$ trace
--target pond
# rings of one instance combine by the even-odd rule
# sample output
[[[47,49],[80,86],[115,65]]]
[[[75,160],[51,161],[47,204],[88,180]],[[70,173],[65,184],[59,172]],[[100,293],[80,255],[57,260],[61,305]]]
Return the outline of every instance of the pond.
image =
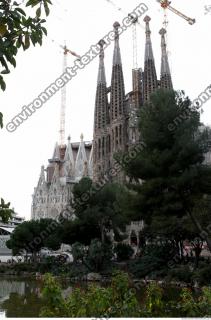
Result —
[[[23,279],[19,278],[0,278],[0,315],[3,316],[4,312],[6,317],[37,317],[42,307],[41,295],[41,291],[42,283],[36,280]]]
[[[0,318],[4,317],[38,317],[41,309],[44,306],[41,297],[41,293],[43,282],[39,280],[31,279],[28,278],[0,277]],[[165,288],[165,294],[166,300],[172,299],[173,300],[178,299],[179,294],[179,290],[175,288]],[[74,285],[67,281],[62,281],[62,287],[66,292],[70,293]],[[139,301],[143,301],[144,293],[144,288],[142,288],[138,294]],[[85,282],[81,285],[84,286]]]

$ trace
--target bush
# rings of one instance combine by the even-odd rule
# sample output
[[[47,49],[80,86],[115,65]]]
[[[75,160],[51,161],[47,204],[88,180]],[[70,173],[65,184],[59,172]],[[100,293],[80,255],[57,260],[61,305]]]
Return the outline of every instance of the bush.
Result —
[[[97,272],[104,270],[110,264],[112,256],[112,249],[110,244],[105,244],[101,243],[98,239],[93,239],[89,247],[88,252],[86,259],[86,263],[92,271]]]
[[[129,271],[136,277],[139,278],[143,278],[146,276],[151,276],[155,271],[158,272],[159,272],[162,267],[162,260],[156,257],[150,256],[144,256],[136,260],[130,262],[128,266],[129,267]]]
[[[74,288],[72,293],[66,299],[62,295],[62,291],[60,286],[52,276],[48,274],[45,277],[44,288],[42,292],[45,304],[40,315],[42,317],[91,317],[99,318],[122,317],[173,317],[196,317],[211,316],[211,288],[203,288],[199,296],[195,296],[190,290],[185,288],[176,300],[168,299],[167,302],[164,298],[164,290],[154,283],[147,285],[143,301],[139,304],[134,290],[131,286],[131,282],[127,274],[122,272],[117,272],[113,276],[111,285],[105,288],[94,285],[89,286],[86,290],[79,288]]]
[[[193,280],[194,280],[198,281],[200,285],[211,285],[211,266],[209,265],[203,265],[205,266],[201,267],[194,272],[193,276]]]
[[[43,295],[46,307],[42,311],[40,315],[42,317],[101,317],[105,318],[116,317],[138,317],[140,314],[138,301],[133,290],[130,290],[128,275],[118,271],[113,277],[111,286],[106,288],[93,285],[89,286],[86,291],[76,287],[67,299],[62,298],[61,288],[55,280],[50,275],[46,275],[44,284]]]
[[[134,251],[130,245],[122,243],[118,243],[114,249],[114,251],[117,255],[117,257],[118,261],[122,261],[127,260],[132,257],[132,256],[134,252]]]
[[[192,281],[193,272],[191,271],[190,270],[188,265],[181,265],[176,268],[169,270],[168,275],[168,279],[171,280],[179,281],[189,283],[193,282]]]

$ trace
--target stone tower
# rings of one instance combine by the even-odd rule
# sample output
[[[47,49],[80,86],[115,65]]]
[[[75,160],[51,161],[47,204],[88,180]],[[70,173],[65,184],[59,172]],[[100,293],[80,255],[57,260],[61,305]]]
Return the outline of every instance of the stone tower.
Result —
[[[148,15],[144,19],[144,21],[146,25],[146,39],[145,50],[144,71],[144,82],[143,80],[144,86],[144,97],[143,102],[145,102],[149,101],[150,97],[151,94],[157,90],[158,86],[157,76],[156,71],[155,64],[152,47],[151,37],[151,33],[149,25],[149,23],[151,19]]]
[[[165,37],[166,31],[163,27],[159,32],[159,33],[161,36],[161,68],[160,83],[160,87],[164,89],[173,89],[172,81],[171,76],[169,65],[167,52],[166,48],[166,44]]]
[[[146,35],[144,69],[138,67],[132,70],[132,91],[126,94],[125,93],[124,79],[119,42],[119,30],[120,24],[116,21],[113,26],[115,34],[111,82],[111,86],[107,87],[105,74],[103,42],[102,40],[99,42],[100,48],[98,77],[95,104],[94,127],[93,150],[93,175],[95,182],[105,175],[113,180],[123,181],[123,174],[119,173],[116,180],[106,174],[114,169],[114,155],[119,151],[127,151],[141,139],[140,133],[138,128],[139,114],[141,106],[150,100],[150,95],[159,88],[172,89],[172,83],[166,47],[165,37],[166,29],[160,29],[162,54],[161,63],[161,73],[160,80],[158,80],[156,71],[151,39],[151,33],[149,25],[151,18],[147,15],[144,19],[146,26]],[[110,94],[110,103],[107,95]]]
[[[107,92],[107,88],[105,71],[104,60],[104,51],[103,47],[105,43],[102,39],[99,43],[100,47],[99,64],[98,76],[97,81],[97,86],[95,104],[94,127],[94,132],[93,143],[94,147],[93,160],[93,166],[94,166],[93,170],[94,174],[93,179],[98,180],[108,169],[109,164],[111,147],[109,127],[110,120],[109,117],[109,108]]]
[[[111,144],[111,165],[113,161],[113,155],[118,151],[125,151],[127,143],[126,130],[126,114],[125,93],[124,78],[123,73],[121,57],[120,49],[119,44],[119,35],[118,30],[120,26],[119,22],[115,22],[113,26],[115,34],[115,40],[113,56],[112,74],[111,81],[110,109],[110,122]]]

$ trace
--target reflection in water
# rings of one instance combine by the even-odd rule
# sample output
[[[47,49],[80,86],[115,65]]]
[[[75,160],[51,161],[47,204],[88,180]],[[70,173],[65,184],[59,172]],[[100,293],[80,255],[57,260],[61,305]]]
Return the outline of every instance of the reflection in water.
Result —
[[[1,311],[0,309],[0,319],[5,318],[5,311]]]
[[[17,281],[19,280],[0,279],[0,319],[3,314],[3,310],[6,311],[6,317],[38,317],[39,313],[42,306],[41,295],[41,284],[39,281],[31,280],[25,280]]]

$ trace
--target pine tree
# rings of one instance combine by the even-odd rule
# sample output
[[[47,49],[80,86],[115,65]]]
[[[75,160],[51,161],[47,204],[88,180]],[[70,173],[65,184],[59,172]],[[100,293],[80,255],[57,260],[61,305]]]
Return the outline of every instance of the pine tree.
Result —
[[[200,122],[200,114],[196,107],[193,107],[188,97],[185,97],[184,92],[165,91],[160,90],[151,96],[151,101],[141,109],[139,126],[141,135],[141,139],[145,144],[144,150],[132,161],[124,165],[124,170],[134,183],[129,185],[136,193],[132,193],[134,218],[139,219],[143,218],[146,224],[151,225],[160,220],[171,222],[175,229],[175,222],[182,220],[186,215],[195,227],[199,236],[206,240],[209,248],[211,251],[211,237],[210,233],[211,227],[210,205],[211,191],[211,166],[204,165],[204,156],[210,149],[210,131],[203,126]]]

